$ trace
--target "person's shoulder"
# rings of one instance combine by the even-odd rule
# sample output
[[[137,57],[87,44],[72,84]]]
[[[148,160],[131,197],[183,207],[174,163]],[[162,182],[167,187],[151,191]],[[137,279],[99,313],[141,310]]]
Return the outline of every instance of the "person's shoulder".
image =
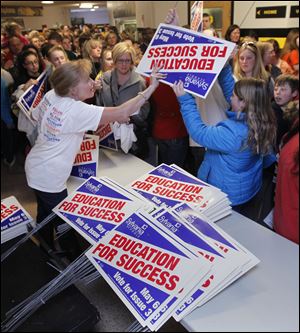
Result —
[[[104,82],[105,83],[109,84],[113,74],[112,75],[112,71],[106,71],[103,75],[102,79]]]

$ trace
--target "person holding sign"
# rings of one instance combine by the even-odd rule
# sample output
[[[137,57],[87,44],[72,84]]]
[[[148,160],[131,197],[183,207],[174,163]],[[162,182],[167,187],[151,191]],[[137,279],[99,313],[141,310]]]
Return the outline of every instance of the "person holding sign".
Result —
[[[136,54],[134,48],[125,42],[120,42],[112,49],[112,55],[114,63],[114,69],[105,73],[102,80],[103,86],[101,90],[99,90],[97,105],[112,106],[120,105],[145,89],[146,85],[145,81],[135,70],[134,64]],[[148,126],[147,121],[150,110],[149,102],[145,101],[140,110],[130,117],[130,124],[126,125],[125,124],[121,125],[117,123],[113,124],[113,129],[115,137],[120,147],[125,153],[129,152],[140,158],[145,159],[148,155],[148,138],[149,134],[147,128]]]
[[[181,105],[181,110],[188,132],[197,143],[207,147],[203,162],[198,172],[198,178],[217,187],[227,194],[235,210],[243,214],[251,204],[251,201],[259,191],[262,185],[262,176],[263,166],[267,167],[276,160],[272,153],[276,138],[276,121],[270,105],[267,86],[265,81],[252,78],[245,78],[240,80],[235,84],[231,102],[232,112],[227,111],[228,118],[213,126],[206,125],[202,120],[197,108],[194,97],[184,93],[183,82],[175,83],[173,88]]]
[[[50,90],[43,98],[39,104],[32,112],[32,117],[37,123],[38,137],[25,162],[25,171],[28,184],[35,191],[38,205],[37,220],[38,224],[51,213],[52,209],[67,196],[66,182],[70,175],[74,160],[82,142],[84,133],[89,130],[96,131],[101,125],[116,121],[123,123],[129,122],[129,116],[138,110],[157,88],[159,79],[166,77],[155,68],[152,73],[152,79],[148,88],[127,102],[115,107],[100,107],[83,103],[85,99],[93,97],[95,90],[95,82],[90,78],[91,66],[89,60],[83,59],[63,64],[57,68],[50,77],[50,81],[54,89]],[[42,235],[50,247],[54,246],[53,233],[53,227],[57,224],[53,223],[41,229]]]

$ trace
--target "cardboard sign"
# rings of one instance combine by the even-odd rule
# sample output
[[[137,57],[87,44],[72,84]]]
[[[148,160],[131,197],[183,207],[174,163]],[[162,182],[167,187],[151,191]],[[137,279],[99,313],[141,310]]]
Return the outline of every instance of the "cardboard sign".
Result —
[[[49,70],[45,70],[37,79],[38,83],[35,85],[30,86],[19,99],[17,103],[20,109],[32,123],[34,123],[31,117],[31,115],[32,109],[36,107],[40,102],[45,94],[47,79],[49,74]]]
[[[151,321],[162,309],[168,303],[179,293],[183,296],[193,287],[196,281],[191,281],[195,275],[199,278],[206,275],[210,266],[203,261],[197,259],[169,237],[150,223],[139,213],[133,215],[105,236],[102,240],[86,253],[87,256],[118,295],[142,325],[146,325],[152,329],[159,328],[151,326]]]
[[[191,25],[191,30],[201,32],[202,30],[202,26],[203,8],[203,1],[195,1],[191,9],[191,22],[190,27]]]
[[[108,183],[94,177],[90,177],[87,181],[54,208],[53,211],[84,237],[89,243],[94,244],[100,240],[103,236],[122,222],[138,209],[144,205],[127,192],[123,192],[119,189],[117,190],[113,187],[108,185]]]
[[[1,200],[1,244],[5,242],[22,234],[27,232],[27,224],[33,222],[32,218],[27,211],[23,208],[19,202],[13,195],[8,198]]]
[[[160,207],[170,208],[182,203],[183,202],[189,203],[201,210],[205,210],[212,204],[220,199],[222,195],[221,191],[215,188],[211,187],[207,184],[197,179],[192,178],[177,170],[165,164],[161,164],[161,165],[152,170],[130,184],[130,187],[142,195],[146,199],[152,202],[156,205]]]
[[[113,131],[111,124],[108,124],[100,126],[99,139],[99,143],[100,147],[111,149],[117,151],[118,149],[117,145]]]
[[[161,73],[167,73],[167,78],[161,81],[172,86],[175,81],[183,80],[185,91],[206,99],[206,97],[230,55],[235,48],[235,44],[215,37],[208,37],[198,32],[179,27],[164,24],[160,24],[151,42],[137,68],[137,72],[144,75],[149,76],[154,66],[159,66]]]
[[[80,147],[80,149],[76,156],[73,167],[71,172],[71,176],[79,178],[87,179],[92,176],[97,176],[98,167],[99,153],[99,137],[94,135],[85,135],[85,136]]]

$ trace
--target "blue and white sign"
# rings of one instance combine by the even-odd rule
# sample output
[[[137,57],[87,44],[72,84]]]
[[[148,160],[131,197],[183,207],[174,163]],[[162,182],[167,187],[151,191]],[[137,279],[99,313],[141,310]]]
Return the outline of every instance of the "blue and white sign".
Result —
[[[79,178],[87,179],[92,176],[97,176],[98,167],[99,153],[99,137],[95,135],[85,135],[85,136],[80,147],[80,149],[75,158],[74,164],[71,172],[71,176]]]
[[[17,104],[21,110],[32,123],[33,121],[31,118],[31,113],[33,108],[34,108],[39,104],[46,92],[46,87],[47,79],[49,74],[49,70],[45,70],[37,79],[38,83],[29,87],[19,99],[17,103]]]
[[[99,143],[100,147],[111,149],[117,151],[118,149],[114,134],[111,124],[101,125],[98,132],[99,138]]]
[[[146,325],[152,329],[159,328],[151,325],[151,320],[161,311],[163,307],[180,294],[183,298],[195,285],[196,281],[189,282],[194,276],[203,277],[208,273],[209,265],[191,255],[177,243],[150,223],[141,214],[134,214],[105,236],[102,240],[86,253],[87,256],[105,279],[142,325]]]
[[[33,224],[33,220],[27,211],[23,208],[19,202],[14,196],[11,196],[2,200],[1,201],[1,244],[5,242],[22,234],[27,232],[27,226],[29,223]]]
[[[90,177],[87,181],[54,208],[53,211],[84,237],[91,245],[96,243],[111,230],[128,218],[129,216],[142,207],[142,203],[132,199],[130,196],[120,190],[117,191],[101,179]]]
[[[208,37],[201,33],[180,27],[164,24],[160,24],[153,38],[136,70],[139,73],[149,76],[152,70],[155,65],[161,69],[161,73],[167,73],[167,78],[161,81],[172,86],[175,81],[183,81],[185,90],[202,98],[206,98],[212,86],[235,47],[235,44],[222,39],[212,37]]]

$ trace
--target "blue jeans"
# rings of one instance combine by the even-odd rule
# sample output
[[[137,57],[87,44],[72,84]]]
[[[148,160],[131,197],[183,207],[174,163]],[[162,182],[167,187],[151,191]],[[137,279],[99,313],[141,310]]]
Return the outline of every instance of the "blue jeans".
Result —
[[[155,140],[158,146],[158,162],[159,164],[164,163],[170,165],[174,163],[175,164],[183,168],[186,158],[188,150],[189,142],[189,137],[185,137],[183,138],[166,140],[162,140],[158,139]]]

